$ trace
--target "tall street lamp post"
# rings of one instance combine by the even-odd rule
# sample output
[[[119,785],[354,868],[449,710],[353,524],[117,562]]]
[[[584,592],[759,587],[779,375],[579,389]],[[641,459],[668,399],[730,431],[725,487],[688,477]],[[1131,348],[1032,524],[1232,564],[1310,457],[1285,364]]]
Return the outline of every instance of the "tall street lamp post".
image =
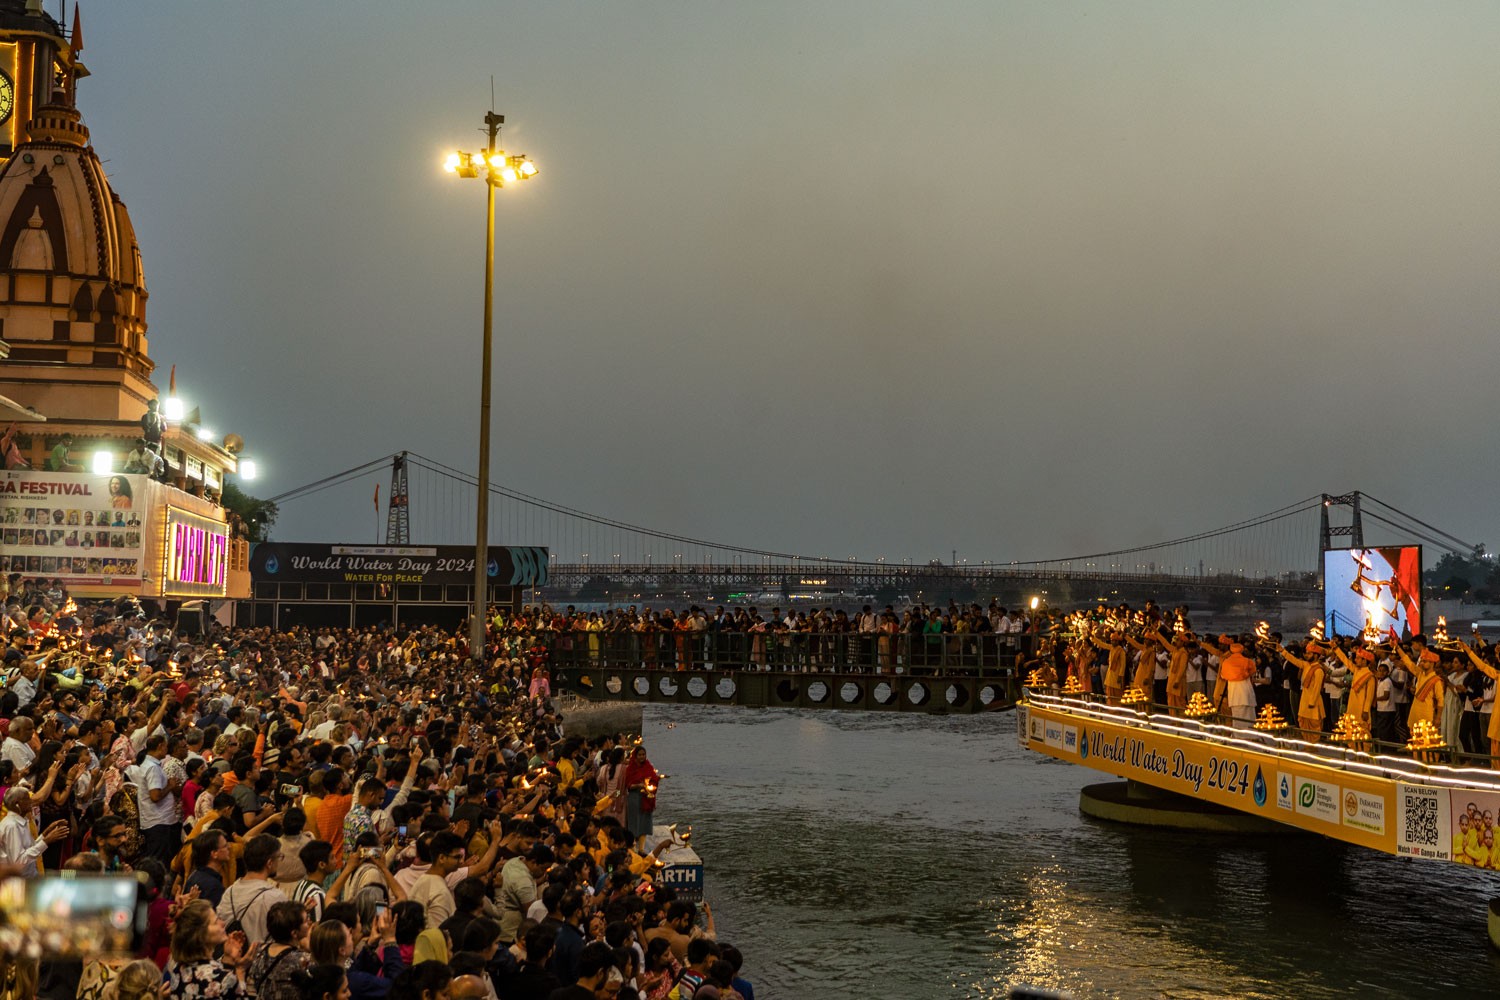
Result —
[[[494,246],[495,242],[495,190],[499,187],[535,176],[538,168],[523,154],[512,156],[497,148],[497,137],[505,117],[491,110],[484,115],[488,141],[486,149],[480,153],[455,152],[450,154],[444,164],[446,170],[461,177],[483,179],[487,184],[485,273],[479,440],[473,604],[469,636],[471,656],[482,665],[484,652],[488,603],[488,505],[491,390]]]

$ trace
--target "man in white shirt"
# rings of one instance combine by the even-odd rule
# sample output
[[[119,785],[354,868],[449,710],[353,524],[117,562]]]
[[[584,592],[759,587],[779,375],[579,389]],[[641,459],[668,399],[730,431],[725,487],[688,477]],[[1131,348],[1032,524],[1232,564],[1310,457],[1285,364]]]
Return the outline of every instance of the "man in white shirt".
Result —
[[[461,858],[459,865],[450,869],[445,877],[447,886],[451,889],[466,878],[484,876],[493,868],[502,844],[502,828],[498,822],[491,822],[488,827],[489,847],[482,857],[465,865]],[[430,842],[425,844],[419,840],[415,846],[418,852],[415,861],[395,873],[394,878],[398,885],[410,896],[416,882],[431,871],[433,866],[423,859],[424,855],[430,857],[433,849]],[[459,843],[464,845],[461,837]]]
[[[147,737],[146,755],[135,769],[139,825],[143,839],[142,851],[144,856],[156,858],[165,865],[169,864],[180,846],[181,828],[177,798],[182,782],[168,779],[162,761],[166,754],[166,738],[160,734]]]
[[[23,659],[19,671],[13,675],[9,683],[9,689],[17,695],[19,708],[25,708],[34,700],[37,689],[35,680],[39,671],[35,662]]]
[[[35,758],[35,753],[29,744],[34,734],[34,721],[28,717],[21,716],[12,720],[7,736],[0,744],[0,760],[8,761],[14,766],[17,778],[24,775],[30,768]]]
[[[460,867],[464,852],[463,841],[456,835],[446,830],[434,835],[429,848],[433,857],[431,866],[426,873],[415,880],[408,894],[410,900],[422,904],[425,910],[428,929],[436,929],[456,911],[456,905],[453,894],[447,883],[447,877]]]
[[[19,864],[21,877],[34,878],[38,876],[37,858],[45,851],[49,843],[67,837],[68,823],[64,820],[56,821],[45,829],[40,837],[33,838],[28,821],[34,806],[28,789],[14,785],[6,793],[3,801],[8,814],[0,821],[0,863]]]
[[[1396,710],[1394,698],[1394,688],[1390,675],[1390,670],[1387,662],[1382,660],[1375,667],[1376,684],[1372,715],[1372,736],[1377,740],[1383,742],[1396,742]]]
[[[311,733],[311,738],[316,741],[320,741],[328,739],[334,727],[338,725],[342,720],[344,713],[343,705],[339,703],[334,703],[328,706],[328,719],[314,728]]]

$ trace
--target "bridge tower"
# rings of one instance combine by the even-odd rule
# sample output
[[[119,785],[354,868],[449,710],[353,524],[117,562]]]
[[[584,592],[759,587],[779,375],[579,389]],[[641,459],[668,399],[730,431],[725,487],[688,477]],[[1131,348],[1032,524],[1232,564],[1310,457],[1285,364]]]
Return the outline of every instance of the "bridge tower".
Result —
[[[1320,531],[1320,552],[1325,552],[1332,548],[1339,547],[1333,544],[1333,538],[1349,538],[1349,547],[1364,548],[1361,511],[1361,494],[1357,491],[1352,493],[1339,495],[1322,494],[1322,501]],[[1350,524],[1334,526],[1330,524],[1330,509],[1337,506],[1350,508]]]
[[[385,544],[404,546],[410,544],[408,495],[408,483],[405,451],[393,457]]]

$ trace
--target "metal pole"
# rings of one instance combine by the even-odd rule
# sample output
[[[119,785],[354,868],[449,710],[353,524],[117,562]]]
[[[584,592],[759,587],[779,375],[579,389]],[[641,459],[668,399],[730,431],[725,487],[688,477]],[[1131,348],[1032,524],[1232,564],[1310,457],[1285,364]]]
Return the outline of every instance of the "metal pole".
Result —
[[[481,385],[473,608],[470,626],[470,654],[481,666],[484,661],[488,587],[488,494],[490,451],[493,284],[495,230],[495,178],[487,169],[485,175],[487,194],[485,275]],[[496,151],[496,139],[503,117],[490,110],[485,117],[488,133],[487,157]]]

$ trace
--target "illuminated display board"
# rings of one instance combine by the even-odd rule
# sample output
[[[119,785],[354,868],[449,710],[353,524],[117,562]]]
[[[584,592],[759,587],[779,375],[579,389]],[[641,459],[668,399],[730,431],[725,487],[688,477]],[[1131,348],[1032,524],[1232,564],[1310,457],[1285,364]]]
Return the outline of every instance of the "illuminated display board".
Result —
[[[1329,635],[1358,636],[1368,629],[1372,635],[1387,638],[1393,633],[1402,638],[1422,631],[1421,575],[1422,553],[1420,545],[1371,548],[1331,549],[1324,552],[1324,617]]]
[[[174,596],[221,596],[226,592],[229,542],[227,524],[168,506],[164,546],[163,593]]]

